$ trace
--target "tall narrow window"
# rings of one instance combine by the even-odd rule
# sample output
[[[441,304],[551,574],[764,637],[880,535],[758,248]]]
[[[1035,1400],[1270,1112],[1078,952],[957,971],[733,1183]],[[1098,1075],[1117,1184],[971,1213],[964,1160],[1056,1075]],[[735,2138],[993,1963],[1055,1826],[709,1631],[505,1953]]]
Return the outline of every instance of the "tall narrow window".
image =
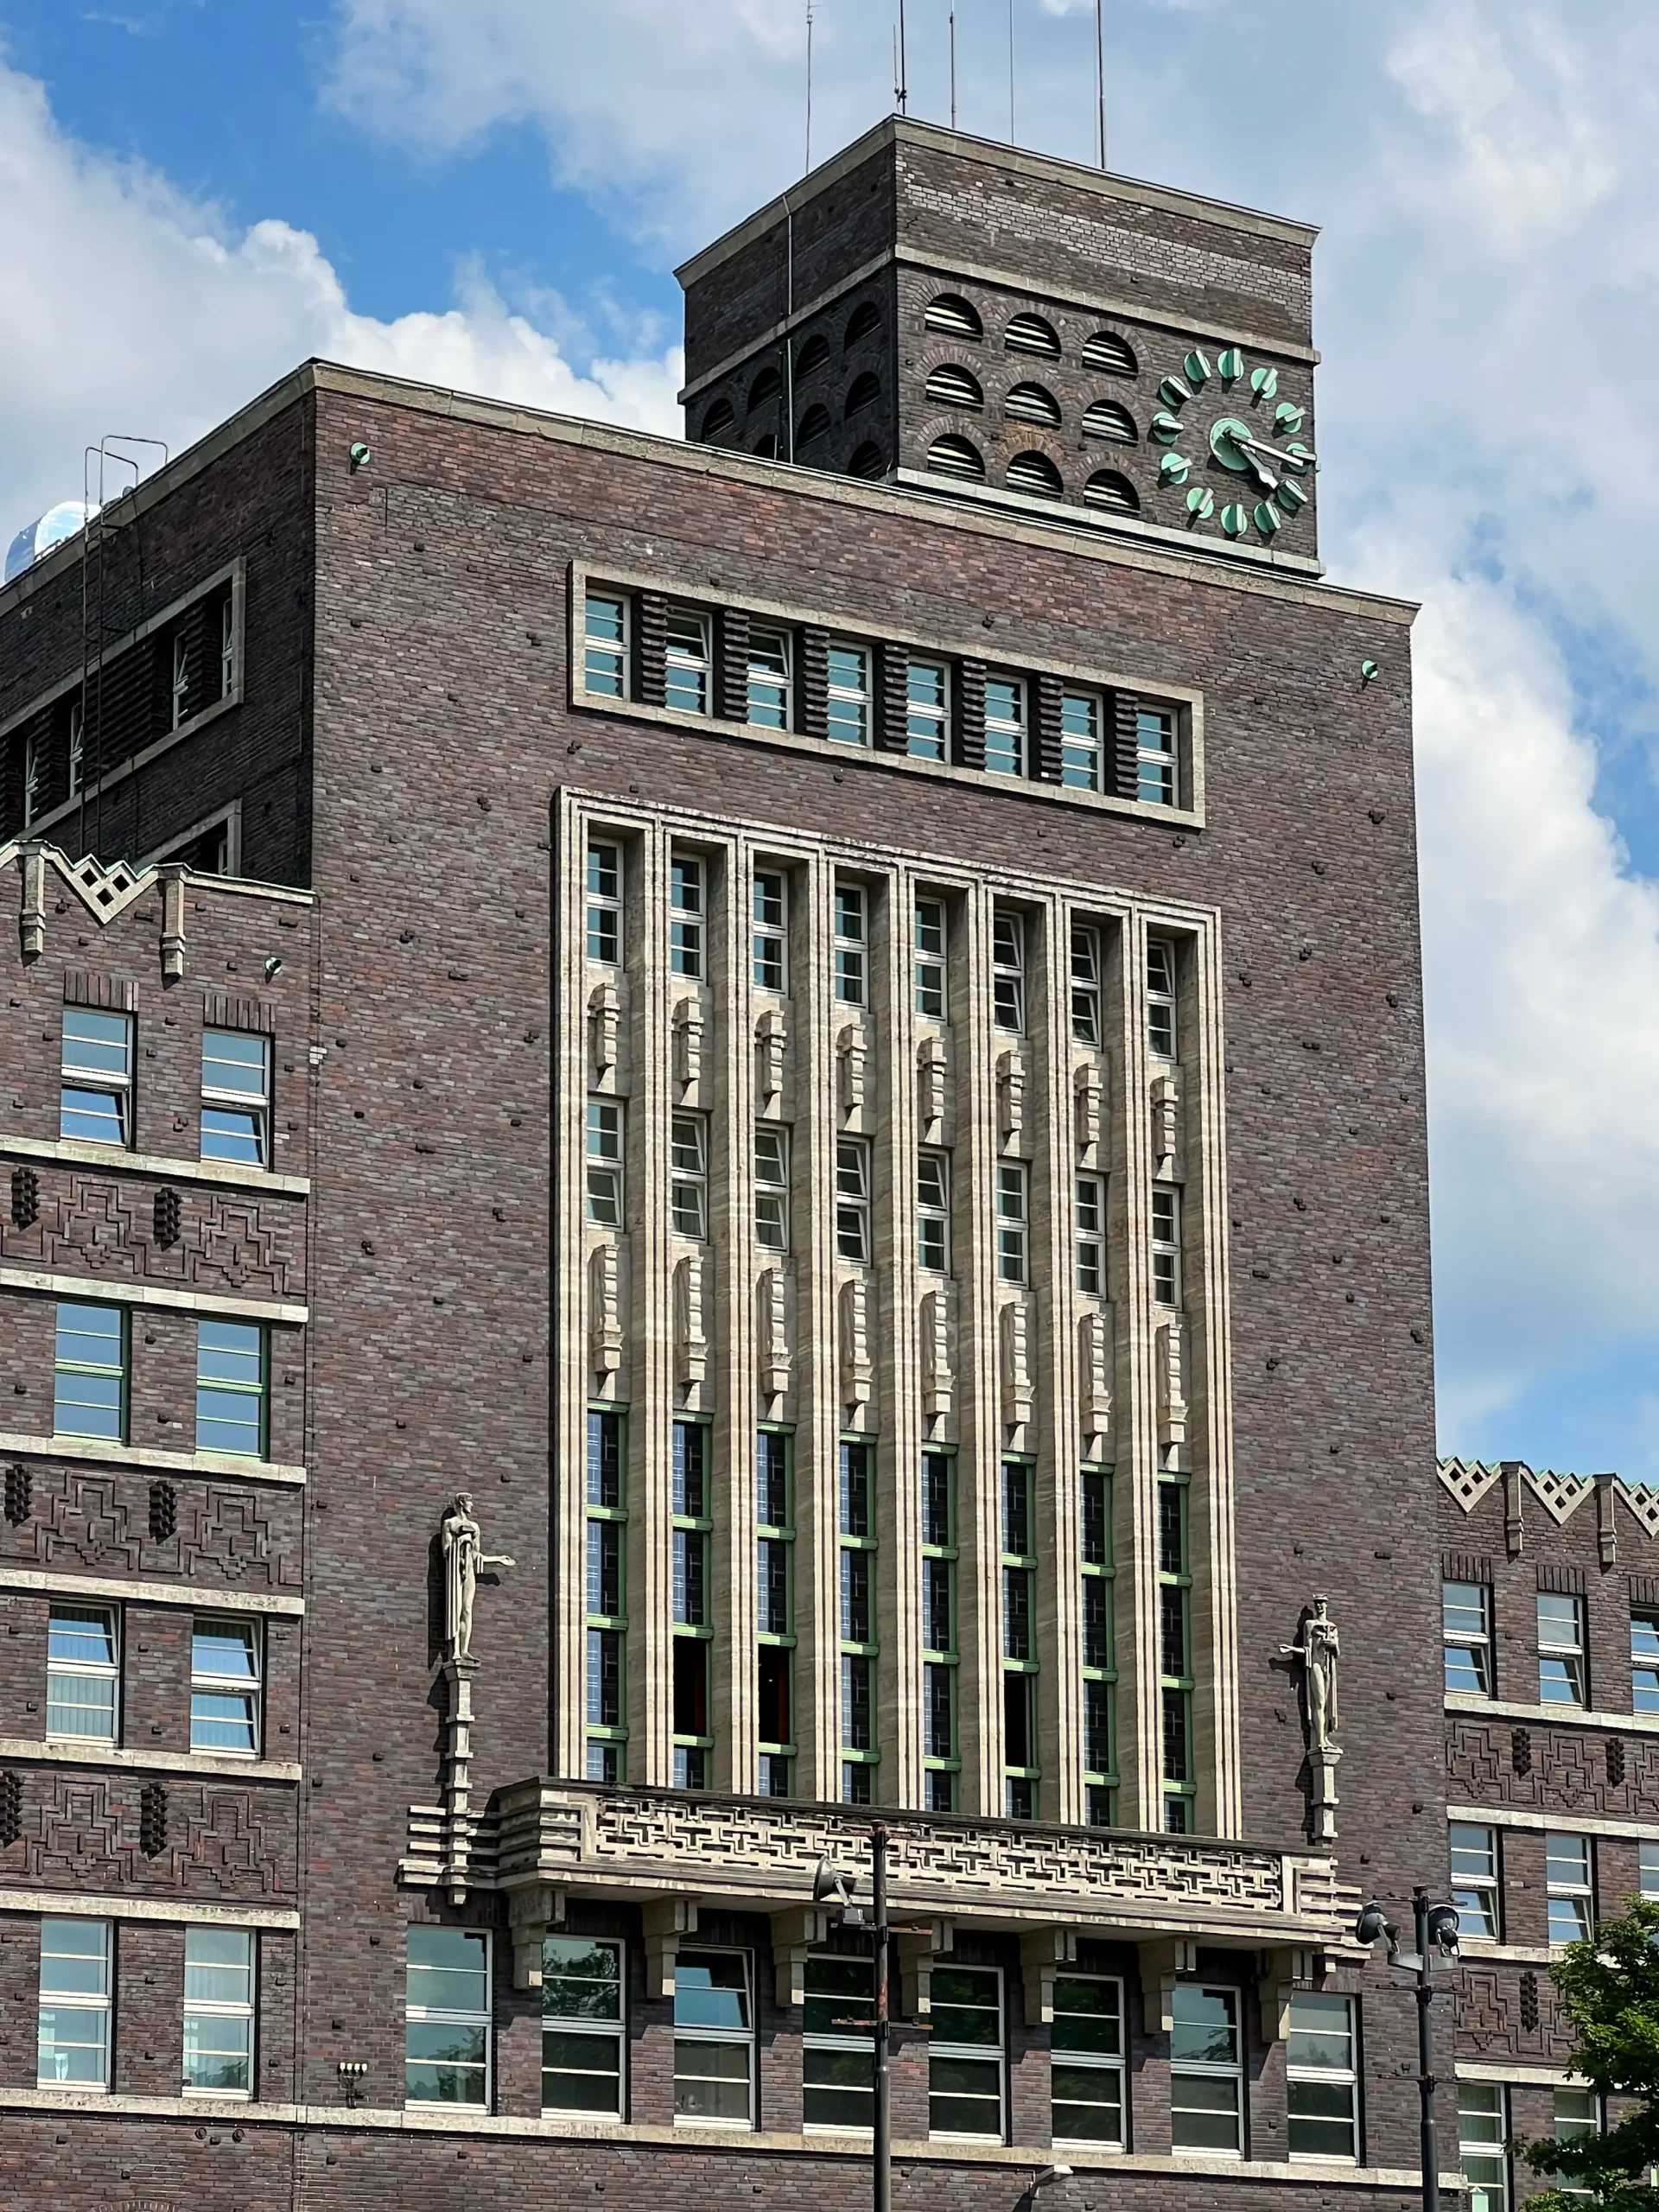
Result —
[[[130,1379],[130,1328],[125,1308],[63,1301],[57,1305],[54,1364],[54,1433],[120,1443],[127,1441]]]
[[[1097,931],[1085,925],[1073,925],[1071,936],[1071,1023],[1074,1040],[1097,1048],[1102,1042],[1100,941]]]
[[[868,1265],[871,1255],[870,1215],[870,1148],[866,1140],[842,1135],[836,1141],[836,1249],[840,1259]]]
[[[1632,1709],[1636,1712],[1659,1712],[1659,1608],[1632,1605],[1630,1616],[1632,1684]]]
[[[778,629],[755,628],[751,630],[747,659],[747,718],[751,726],[781,730],[790,729],[792,721],[792,640],[788,633]]]
[[[1023,682],[1016,678],[994,678],[988,680],[985,689],[985,766],[988,772],[1022,779],[1026,773],[1026,690]]]
[[[669,708],[692,714],[706,715],[709,709],[710,667],[709,616],[692,608],[671,606],[667,612],[664,702]]]
[[[780,871],[757,870],[753,880],[753,982],[755,989],[783,994],[788,987],[786,883]]]
[[[586,1770],[588,1780],[619,1785],[626,1779],[627,1492],[623,1415],[616,1411],[590,1408],[587,1418],[585,1484],[585,1700]]]
[[[263,1168],[270,1166],[270,1043],[266,1037],[240,1032],[207,1029],[202,1040],[200,1157]]]
[[[906,709],[907,751],[912,757],[942,762],[948,758],[950,703],[949,671],[945,664],[913,659],[908,664]]]
[[[870,742],[870,702],[869,654],[864,647],[843,643],[832,643],[829,648],[827,729],[830,740],[866,747]]]
[[[628,695],[629,608],[627,600],[618,594],[591,591],[586,594],[583,647],[584,688],[590,695],[623,699]]]
[[[1070,1974],[1056,1977],[1054,1986],[1051,2085],[1052,2141],[1122,2149],[1125,2144],[1125,2029],[1123,1982],[1111,1976]]]
[[[1099,693],[1068,691],[1063,694],[1061,705],[1062,785],[1067,787],[1097,792],[1102,790],[1103,704]]]
[[[925,1270],[948,1274],[950,1264],[949,1155],[940,1151],[923,1151],[918,1156],[918,1266]]]
[[[999,1162],[996,1170],[996,1245],[998,1280],[1008,1284],[1024,1284],[1027,1279],[1027,1171],[1023,1162]]]
[[[1020,916],[1000,909],[995,913],[993,929],[993,988],[994,1016],[996,1027],[1021,1035],[1026,1029],[1026,971],[1024,922]]]
[[[704,1242],[708,1233],[707,1187],[708,1117],[699,1113],[677,1112],[671,1116],[671,1225],[676,1235]]]
[[[957,1592],[959,1557],[957,1525],[954,1457],[948,1452],[924,1452],[921,1459],[921,1559],[923,1638],[923,1729],[928,1809],[944,1813],[956,1809],[960,1761],[957,1721],[959,1669]]]
[[[1176,1185],[1157,1185],[1151,1192],[1151,1255],[1154,1299],[1160,1304],[1178,1308],[1182,1303],[1181,1190]]]
[[[677,855],[672,859],[671,872],[671,923],[670,934],[671,970],[674,975],[699,980],[703,975],[704,871],[701,860]]]
[[[1298,1992],[1291,1999],[1287,2055],[1287,2145],[1290,2158],[1358,2163],[1358,2081],[1354,1999],[1343,1996]]]
[[[170,684],[171,728],[177,730],[188,717],[190,683],[188,651],[186,639],[181,635],[174,639],[172,645]]]
[[[1001,1466],[1001,1560],[1002,1608],[1002,1669],[1004,1700],[1005,1813],[1009,1819],[1036,1819],[1040,1766],[1037,1724],[1038,1657],[1036,1636],[1037,1568],[1033,1465],[1026,1461],[1005,1460]]]
[[[1639,1893],[1646,1899],[1659,1899],[1659,1843],[1643,1842],[1638,1847]]]
[[[1557,2088],[1553,2092],[1553,2133],[1556,2139],[1570,2143],[1581,2141],[1602,2133],[1602,2109],[1600,2097],[1592,2090]],[[1589,2201],[1594,2193],[1587,2187],[1565,2187],[1559,2179],[1554,2185],[1566,2196]],[[1651,2186],[1652,2169],[1649,2169],[1649,2180]]]
[[[1173,807],[1179,803],[1176,716],[1171,710],[1141,706],[1136,713],[1137,796],[1141,803]]]
[[[625,1980],[621,1942],[600,1939],[550,1936],[543,1939],[542,1968],[542,2110],[584,2113],[618,2119],[624,2117]]]
[[[81,795],[85,783],[85,708],[81,700],[76,699],[69,708],[67,728],[67,796],[73,799]]]
[[[1160,1682],[1162,1728],[1163,1809],[1165,1831],[1174,1834],[1192,1833],[1196,1772],[1192,1736],[1193,1674],[1192,1643],[1192,1593],[1188,1486],[1185,1480],[1165,1479],[1158,1484],[1158,1548]]]
[[[65,2086],[81,2090],[107,2090],[110,2078],[113,1927],[110,1922],[92,1919],[46,1917],[41,1921],[41,1961],[37,2040],[37,2083],[45,2088]]]
[[[838,1509],[839,1639],[841,1667],[842,1797],[846,1803],[872,1803],[878,1761],[876,1673],[879,1654],[875,1614],[876,1541],[874,1507],[873,1447],[862,1440],[842,1440],[839,1454]]]
[[[1105,1187],[1103,1178],[1082,1175],[1075,1179],[1074,1192],[1077,1287],[1081,1294],[1092,1297],[1103,1296],[1105,1282]]]
[[[221,1756],[256,1758],[260,1749],[263,1678],[260,1624],[257,1619],[197,1615],[193,1628],[190,1717],[192,1750]]]
[[[931,898],[918,898],[914,912],[914,978],[916,1013],[926,1018],[943,1020],[946,1016],[946,918],[944,901]]]
[[[216,1452],[256,1459],[268,1456],[269,1358],[267,1332],[261,1325],[204,1319],[198,1322],[195,1443],[198,1452]]]
[[[47,781],[47,751],[45,739],[38,733],[33,733],[25,739],[23,755],[23,826],[29,829],[45,810]]]
[[[1082,1471],[1081,1539],[1085,1818],[1091,1827],[1115,1825],[1118,1781],[1116,1735],[1115,1569],[1110,1471],[1093,1466]]]
[[[235,635],[234,600],[228,591],[220,602],[219,651],[219,697],[227,698],[232,695],[235,686]]]
[[[126,1147],[132,1143],[133,1021],[130,1015],[66,1006],[63,1014],[60,1135],[61,1138]]]
[[[1000,1969],[936,1965],[931,1974],[929,2052],[929,2133],[942,2139],[1004,2139],[1005,2128],[1003,2101],[1005,2054],[1001,1980]]]
[[[55,1597],[51,1603],[48,1628],[46,1732],[48,1739],[77,1743],[115,1743],[118,1738],[120,1661],[119,1614],[114,1606],[76,1605]]]
[[[816,1952],[806,1959],[803,2024],[803,2112],[805,2128],[843,2133],[871,2129],[874,2117],[874,1967],[868,1958]]]
[[[1452,1902],[1460,1917],[1461,1932],[1465,1937],[1497,1941],[1502,1926],[1497,1841],[1495,1828],[1454,1821],[1450,1827],[1450,1857]]]
[[[1583,1707],[1589,1703],[1586,1651],[1584,1599],[1579,1596],[1540,1592],[1536,1599],[1541,1703]]]
[[[709,1427],[697,1422],[677,1421],[673,1426],[672,1502],[672,1570],[674,1782],[676,1788],[698,1789],[708,1788],[713,1739],[709,1675],[713,1633],[709,1566],[713,1527]]]
[[[791,1225],[789,1131],[779,1125],[760,1124],[755,1128],[754,1174],[755,1240],[763,1249],[782,1252],[790,1249]]]
[[[1232,1986],[1208,1987],[1178,1982],[1173,1993],[1173,2024],[1170,2040],[1170,2081],[1173,2149],[1237,2155],[1243,2151],[1243,2086],[1239,2020],[1239,1992]]]
[[[753,2125],[753,2037],[748,1954],[734,1951],[693,1951],[681,1948],[676,1962],[674,2005],[674,2116],[677,2124],[746,2127]]]
[[[1592,1931],[1594,1915],[1592,1845],[1589,1837],[1551,1833],[1545,1838],[1548,1936],[1552,1946],[1587,1940]]]
[[[247,2099],[252,2095],[255,2000],[255,1936],[251,1930],[194,1926],[185,1930],[182,2076],[185,2093]]]
[[[857,1007],[866,1005],[866,902],[863,889],[851,886],[837,886],[836,892],[834,957],[835,996],[838,1003]]]
[[[488,1936],[449,1927],[411,1926],[407,1930],[405,2100],[408,2103],[487,2107],[490,2099],[491,1977]]]
[[[1152,1057],[1173,1060],[1178,1057],[1175,952],[1172,941],[1151,937],[1147,945],[1147,1047]]]
[[[783,1430],[762,1429],[756,1438],[759,1776],[760,1794],[781,1798],[791,1796],[794,1754],[792,1662],[796,1642],[792,1610],[794,1541],[789,1433]]]
[[[622,1195],[624,1109],[620,1103],[591,1098],[588,1103],[586,1126],[586,1217],[591,1224],[620,1229],[623,1221]]]
[[[607,964],[621,964],[621,897],[622,876],[620,848],[610,842],[594,842],[588,848],[586,934],[588,959]]]
[[[1459,2151],[1462,2174],[1468,2185],[1465,2212],[1510,2212],[1509,2160],[1508,2149],[1510,2129],[1505,2087],[1459,2082],[1458,2088]]]
[[[1484,1586],[1446,1580],[1442,1583],[1444,1682],[1447,1693],[1491,1697],[1493,1694],[1491,1592]]]

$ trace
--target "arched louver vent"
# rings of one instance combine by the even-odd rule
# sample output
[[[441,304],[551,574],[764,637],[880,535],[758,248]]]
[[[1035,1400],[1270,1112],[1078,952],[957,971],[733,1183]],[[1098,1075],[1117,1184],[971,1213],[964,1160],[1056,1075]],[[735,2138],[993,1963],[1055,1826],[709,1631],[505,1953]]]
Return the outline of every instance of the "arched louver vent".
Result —
[[[1055,427],[1060,423],[1060,409],[1052,394],[1041,385],[1033,383],[1021,383],[1011,388],[1005,399],[1005,413],[1009,419]]]
[[[1135,421],[1126,408],[1119,403],[1100,399],[1090,404],[1084,413],[1082,424],[1084,435],[1088,437],[1128,443],[1136,442],[1138,435]]]
[[[703,442],[713,442],[729,437],[734,424],[734,409],[729,400],[722,397],[710,406],[702,421],[701,437]]]
[[[762,370],[755,378],[749,391],[747,405],[749,412],[754,411],[758,407],[777,397],[781,389],[781,378],[776,367],[768,367]]]
[[[870,480],[880,480],[887,474],[887,465],[881,448],[871,442],[866,442],[855,449],[849,464],[848,472],[851,476]]]
[[[1114,333],[1100,332],[1090,337],[1083,346],[1081,358],[1084,366],[1118,375],[1133,376],[1137,373],[1138,365],[1135,353],[1126,340]]]
[[[754,443],[753,451],[757,457],[773,458],[777,455],[778,447],[776,435],[767,432],[760,435]]]
[[[1058,499],[1063,495],[1063,483],[1058,469],[1047,456],[1039,452],[1028,451],[1014,456],[1008,465],[1007,481],[1010,490],[1031,495]]]
[[[1084,491],[1084,503],[1090,506],[1117,513],[1137,513],[1140,510],[1140,501],[1135,489],[1127,478],[1116,472],[1102,470],[1091,474],[1085,484]]]
[[[880,330],[881,319],[879,308],[873,302],[867,301],[855,308],[848,323],[843,343],[848,349],[868,339]]]
[[[880,395],[880,381],[874,374],[867,372],[855,379],[848,394],[845,404],[845,418],[849,419],[877,402]]]
[[[1020,315],[1012,319],[1005,332],[1005,347],[1009,351],[1058,359],[1060,352],[1058,337],[1050,323],[1034,315]]]
[[[821,367],[830,358],[830,342],[821,334],[808,339],[803,346],[795,363],[795,372],[798,377],[808,375]]]
[[[962,338],[977,340],[982,338],[982,323],[979,315],[970,303],[958,296],[946,295],[936,297],[925,309],[925,324],[927,328],[946,333]]]
[[[952,435],[948,435],[935,441],[929,449],[926,464],[931,470],[958,479],[983,481],[986,475],[983,460],[976,448],[967,439]]]
[[[934,404],[959,410],[979,410],[983,405],[982,390],[977,379],[965,368],[952,363],[936,367],[928,376],[925,386],[925,397]]]
[[[797,435],[797,452],[827,435],[832,427],[830,416],[827,409],[821,405],[813,405],[801,417]]]

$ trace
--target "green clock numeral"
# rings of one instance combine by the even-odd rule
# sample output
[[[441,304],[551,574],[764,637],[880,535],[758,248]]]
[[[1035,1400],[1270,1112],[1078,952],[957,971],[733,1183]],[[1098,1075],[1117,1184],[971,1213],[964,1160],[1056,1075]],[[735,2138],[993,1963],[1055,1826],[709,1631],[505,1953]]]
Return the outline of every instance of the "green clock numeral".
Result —
[[[1300,511],[1307,503],[1307,496],[1299,485],[1288,480],[1283,480],[1278,486],[1275,496],[1280,505],[1287,514],[1293,515]]]
[[[1231,385],[1243,373],[1244,358],[1242,351],[1236,347],[1229,347],[1219,354],[1217,365],[1218,372],[1224,383]]]
[[[1167,407],[1180,408],[1194,397],[1191,388],[1179,377],[1171,376],[1165,378],[1159,387],[1160,397]]]
[[[1195,486],[1188,492],[1186,503],[1189,512],[1195,520],[1207,520],[1213,515],[1215,509],[1214,493],[1208,488],[1204,486]]]
[[[1317,466],[1313,456],[1303,445],[1291,442],[1285,448],[1287,465],[1298,473],[1305,473],[1309,467]]]
[[[1195,350],[1185,355],[1183,365],[1188,383],[1197,390],[1207,382],[1212,372],[1211,362],[1201,350]]]
[[[1302,429],[1305,418],[1305,410],[1288,402],[1281,402],[1275,410],[1274,420],[1276,427],[1281,433],[1295,434]]]
[[[1230,538],[1241,538],[1248,533],[1249,524],[1249,515],[1245,506],[1238,503],[1230,503],[1222,508],[1220,518],[1223,529]]]
[[[1265,537],[1271,538],[1281,526],[1282,518],[1278,509],[1269,502],[1264,500],[1255,508],[1254,518],[1256,526]]]
[[[1192,463],[1185,455],[1172,452],[1162,456],[1160,470],[1160,480],[1166,483],[1178,486],[1185,483],[1191,472]]]
[[[1277,395],[1278,380],[1276,369],[1270,367],[1259,367],[1252,372],[1249,381],[1252,391],[1259,399],[1272,399]]]
[[[1162,444],[1172,444],[1181,434],[1181,424],[1177,417],[1166,412],[1160,412],[1154,415],[1149,426],[1149,434],[1153,439]]]

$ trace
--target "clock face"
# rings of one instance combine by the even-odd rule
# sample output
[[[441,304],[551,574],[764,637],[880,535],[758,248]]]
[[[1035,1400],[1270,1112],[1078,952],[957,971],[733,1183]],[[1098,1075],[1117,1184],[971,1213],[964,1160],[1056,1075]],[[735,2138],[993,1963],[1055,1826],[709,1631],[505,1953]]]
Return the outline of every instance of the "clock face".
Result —
[[[1280,395],[1277,369],[1268,364],[1251,365],[1241,347],[1229,346],[1212,357],[1198,348],[1186,353],[1179,372],[1167,375],[1158,388],[1160,408],[1149,423],[1149,438],[1164,448],[1158,475],[1161,491],[1184,504],[1188,527],[1217,531],[1231,541],[1271,545],[1309,504],[1317,458],[1302,439],[1306,410]]]

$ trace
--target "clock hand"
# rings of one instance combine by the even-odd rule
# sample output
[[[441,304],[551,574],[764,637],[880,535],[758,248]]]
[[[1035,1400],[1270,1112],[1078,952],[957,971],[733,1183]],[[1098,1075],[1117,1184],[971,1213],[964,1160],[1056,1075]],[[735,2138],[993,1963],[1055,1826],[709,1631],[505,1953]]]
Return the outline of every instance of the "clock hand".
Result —
[[[1299,464],[1313,465],[1317,458],[1310,452],[1294,454],[1281,452],[1250,437],[1234,435],[1232,442],[1250,454],[1261,454],[1294,468]]]

